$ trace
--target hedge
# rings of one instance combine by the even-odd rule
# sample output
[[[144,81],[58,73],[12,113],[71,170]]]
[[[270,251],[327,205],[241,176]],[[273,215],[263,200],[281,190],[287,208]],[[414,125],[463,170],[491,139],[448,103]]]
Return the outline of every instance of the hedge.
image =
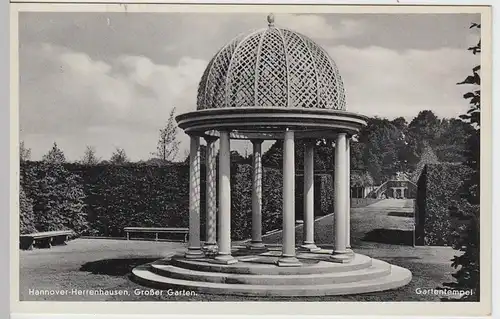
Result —
[[[447,163],[439,164],[426,164],[417,182],[417,187],[415,223],[415,245],[420,246],[450,246],[453,242],[452,236],[456,229],[457,225],[454,221],[454,217],[450,215],[450,205],[454,202],[459,199],[460,194],[458,193],[468,168],[462,165]]]
[[[19,201],[20,217],[20,234],[28,234],[36,231],[35,226],[35,219],[33,209],[33,201],[27,197],[24,191],[23,187],[20,187]]]
[[[30,211],[26,206],[31,200],[33,215],[33,219],[34,229],[38,231],[46,231],[70,229],[74,230],[78,235],[88,231],[87,213],[85,209],[85,193],[83,187],[82,181],[78,175],[73,173],[61,164],[54,164],[42,162],[34,164],[23,164],[21,171],[21,187],[29,198],[28,202],[22,203],[20,220],[24,223],[23,227],[29,227]],[[23,199],[20,193],[20,204]],[[28,231],[27,228],[21,231]]]
[[[314,211],[315,217],[324,216],[333,213],[334,201],[334,197],[333,178],[332,174],[324,173],[316,173],[314,177],[314,199],[315,207]],[[296,197],[295,204],[295,215],[297,220],[304,220],[304,176],[301,174],[297,174],[295,180],[296,185],[295,190]]]
[[[20,198],[23,202],[21,208],[22,231],[36,230],[40,231],[72,228],[79,235],[85,235],[111,237],[124,237],[123,228],[128,226],[147,227],[188,227],[189,215],[189,166],[183,163],[160,166],[146,163],[132,163],[120,165],[107,164],[87,165],[70,163],[54,165],[38,162],[23,162],[21,166],[21,186],[26,192],[26,196],[22,193]],[[245,164],[234,164],[231,168],[232,239],[237,240],[251,238],[252,182],[252,166]],[[264,233],[282,227],[282,175],[280,170],[264,167],[262,184],[263,188],[262,227]],[[315,202],[319,204],[314,212],[318,215],[326,215],[333,211],[333,182],[331,174],[317,174],[315,180]],[[201,191],[201,236],[205,239],[205,166],[201,165],[200,179]],[[302,208],[303,192],[302,187],[297,187],[297,219],[302,219]],[[299,175],[296,180],[297,185],[301,185],[304,179]],[[34,227],[29,229],[31,219]],[[29,206],[33,209],[31,218]]]
[[[233,180],[231,202],[232,200],[232,214],[231,218],[232,238],[238,240],[251,238],[252,190],[252,169],[251,165],[238,165],[232,173]],[[282,223],[282,175],[280,171],[275,169],[264,168],[262,180],[262,230],[265,232],[281,227]]]

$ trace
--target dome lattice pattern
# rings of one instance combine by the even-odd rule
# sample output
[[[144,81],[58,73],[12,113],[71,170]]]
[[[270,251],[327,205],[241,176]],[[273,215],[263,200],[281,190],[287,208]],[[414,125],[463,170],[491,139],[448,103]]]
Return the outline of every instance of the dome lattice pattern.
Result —
[[[321,108],[340,110],[346,110],[346,105],[344,87],[336,64],[323,49],[307,37],[291,30],[275,27],[270,24],[269,28],[262,29],[238,36],[221,49],[217,53],[209,63],[201,79],[198,90],[197,110],[205,109],[231,107],[288,107]]]

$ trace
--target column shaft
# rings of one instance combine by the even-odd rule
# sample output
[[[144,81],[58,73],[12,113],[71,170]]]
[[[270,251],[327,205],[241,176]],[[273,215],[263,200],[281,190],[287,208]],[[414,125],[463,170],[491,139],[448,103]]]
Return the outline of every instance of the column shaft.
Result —
[[[266,248],[262,242],[262,173],[262,140],[252,140],[253,148],[253,171],[252,194],[252,239],[250,247],[252,249],[261,249]]]
[[[216,138],[205,138],[207,144],[206,151],[206,237],[205,248],[209,250],[215,249],[216,244],[216,234],[217,222],[216,211],[217,207],[216,188],[216,151],[215,146]]]
[[[218,254],[215,259],[219,262],[227,264],[237,262],[231,255],[231,200],[230,165],[230,141],[229,132],[220,132],[219,167],[219,217],[218,250]]]
[[[321,250],[314,244],[314,141],[307,141],[305,146],[304,159],[304,223],[303,227],[304,237],[302,248],[311,251],[316,251]]]
[[[296,257],[295,248],[295,168],[294,157],[295,153],[294,140],[294,132],[287,129],[284,136],[283,159],[283,223],[282,256],[278,261],[278,266],[296,266],[301,264]]]
[[[347,234],[346,230],[347,220],[347,191],[346,172],[347,168],[346,145],[346,133],[338,133],[335,148],[335,168],[334,177],[335,181],[334,198],[335,230],[335,244],[332,256],[333,259],[339,262],[345,262],[349,261],[350,257],[346,242]]]
[[[190,136],[190,154],[189,158],[190,166],[190,173],[189,186],[190,190],[189,195],[189,245],[185,257],[188,258],[198,258],[202,256],[200,237],[200,138],[196,136]]]

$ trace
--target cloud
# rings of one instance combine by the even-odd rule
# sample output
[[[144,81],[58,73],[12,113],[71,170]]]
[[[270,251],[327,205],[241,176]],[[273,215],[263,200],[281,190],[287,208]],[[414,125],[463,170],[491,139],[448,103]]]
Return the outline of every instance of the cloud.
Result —
[[[430,109],[440,116],[445,117],[455,117],[468,109],[467,101],[462,98],[463,93],[471,88],[455,85],[468,75],[473,66],[479,63],[479,59],[466,50],[443,48],[432,50],[408,50],[398,51],[375,46],[361,49],[344,46],[328,47],[329,53],[337,63],[346,89],[348,110],[372,116],[391,117],[400,116],[413,117],[421,110]]]
[[[302,33],[314,39],[321,40],[334,39],[351,38],[362,34],[365,30],[365,24],[358,20],[342,18],[334,25],[329,23],[325,17],[321,15],[302,15],[284,14],[276,16],[276,24],[282,26],[287,27],[293,30],[301,30]]]
[[[21,61],[21,74],[29,75],[21,78],[20,105],[20,122],[22,138],[45,136],[47,140],[43,143],[47,149],[54,140],[68,140],[72,137],[78,140],[81,145],[66,145],[68,158],[77,159],[87,143],[97,142],[96,148],[111,150],[117,146],[124,147],[133,159],[146,158],[155,150],[158,129],[164,125],[172,108],[176,106],[178,114],[195,108],[196,91],[199,80],[207,62],[202,60],[183,57],[176,65],[157,65],[146,57],[122,55],[111,64],[95,60],[82,52],[75,52],[63,47],[45,44],[32,46],[25,49]],[[121,131],[126,138],[119,138]],[[144,136],[151,136],[146,141]]]

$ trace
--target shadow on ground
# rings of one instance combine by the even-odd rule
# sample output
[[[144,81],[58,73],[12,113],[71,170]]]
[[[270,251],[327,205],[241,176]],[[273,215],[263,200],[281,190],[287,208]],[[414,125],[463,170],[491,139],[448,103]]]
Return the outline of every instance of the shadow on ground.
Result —
[[[405,217],[410,218],[414,217],[414,212],[395,211],[394,211],[388,213],[388,216],[401,217]]]
[[[396,245],[402,245],[413,246],[413,231],[409,230],[388,229],[384,229],[378,228],[380,229],[375,229],[365,234],[361,241],[366,241],[380,243]]]
[[[132,269],[140,265],[146,264],[154,261],[159,259],[157,257],[151,257],[149,258],[132,258],[110,259],[105,259],[86,263],[81,266],[80,271],[89,272],[93,274],[105,275],[114,276],[124,276],[131,273]]]

